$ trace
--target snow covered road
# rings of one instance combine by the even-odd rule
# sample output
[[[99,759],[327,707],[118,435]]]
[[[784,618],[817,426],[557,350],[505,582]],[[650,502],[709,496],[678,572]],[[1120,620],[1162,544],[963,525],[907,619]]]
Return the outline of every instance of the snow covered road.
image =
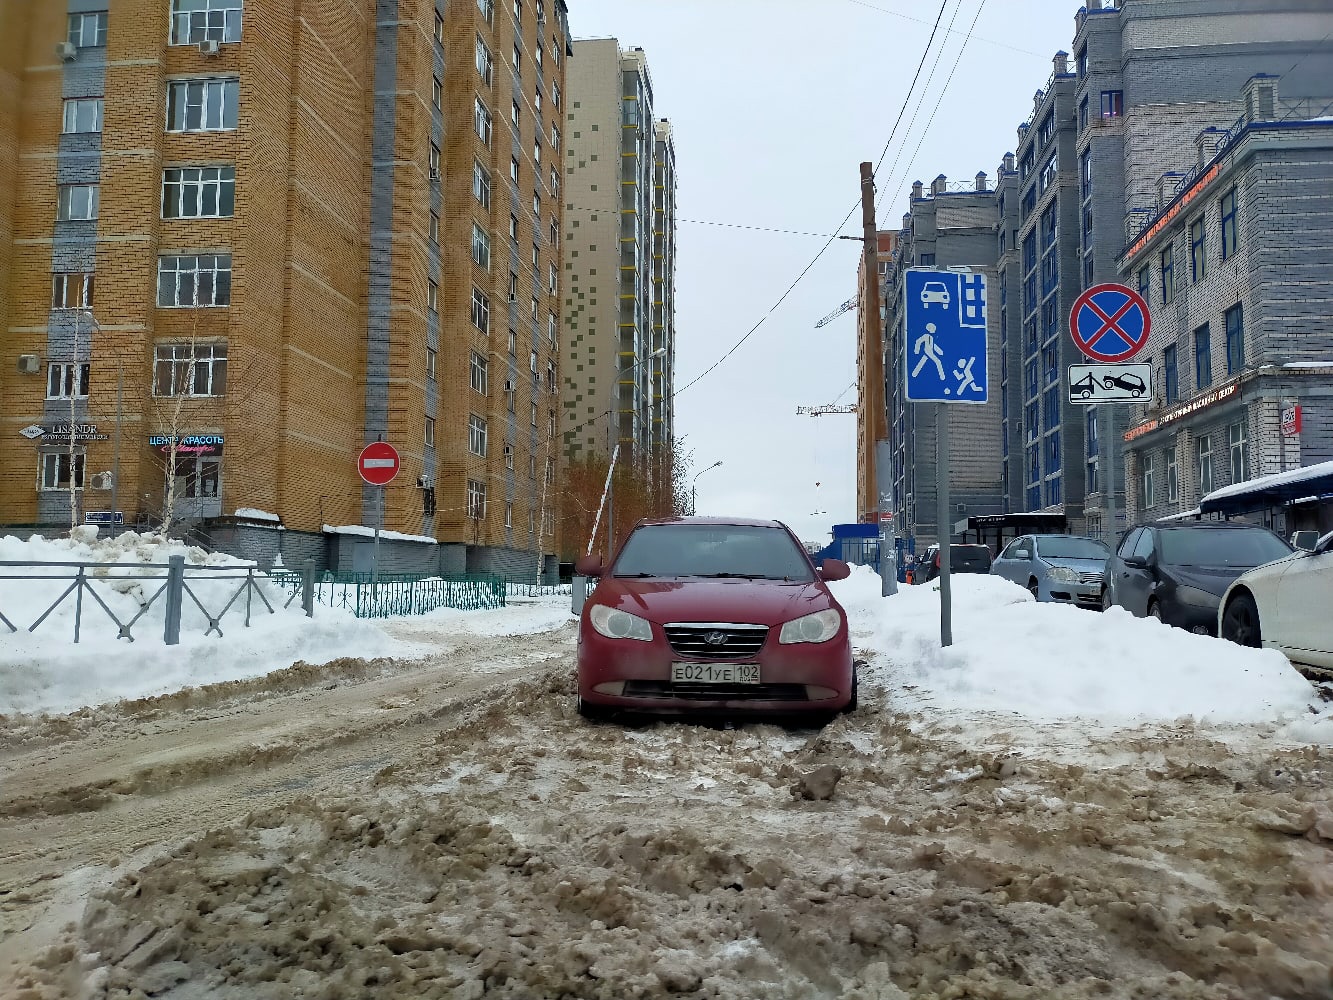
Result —
[[[896,667],[873,662],[860,711],[823,729],[590,726],[572,712],[572,628],[551,633],[501,638],[449,635],[436,655],[419,662],[352,661],[43,720],[7,720],[0,763],[0,992],[4,997],[730,997],[1328,997],[1333,990],[1333,766],[1327,748],[1284,741],[1276,725],[1157,722],[1088,734],[1083,724],[943,711],[894,686]]]

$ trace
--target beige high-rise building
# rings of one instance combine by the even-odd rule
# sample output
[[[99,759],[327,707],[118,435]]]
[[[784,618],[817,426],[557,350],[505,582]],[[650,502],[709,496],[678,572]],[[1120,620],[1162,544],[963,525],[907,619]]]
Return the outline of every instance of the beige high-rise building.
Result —
[[[676,174],[671,123],[653,118],[653,88],[645,54],[641,48],[622,49],[615,38],[575,41],[568,71],[569,102],[566,151],[564,326],[561,367],[564,447],[567,459],[576,462],[608,455],[615,443],[646,471],[650,458],[662,455],[674,435],[673,402],[675,346],[674,295]]]

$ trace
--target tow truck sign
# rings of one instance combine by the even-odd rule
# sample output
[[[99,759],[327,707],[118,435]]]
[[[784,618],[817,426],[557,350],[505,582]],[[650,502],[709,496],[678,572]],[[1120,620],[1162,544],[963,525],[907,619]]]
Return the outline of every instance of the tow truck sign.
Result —
[[[1071,365],[1068,370],[1069,402],[1077,404],[1131,403],[1152,399],[1152,365],[1148,363],[1131,364],[1093,364]]]

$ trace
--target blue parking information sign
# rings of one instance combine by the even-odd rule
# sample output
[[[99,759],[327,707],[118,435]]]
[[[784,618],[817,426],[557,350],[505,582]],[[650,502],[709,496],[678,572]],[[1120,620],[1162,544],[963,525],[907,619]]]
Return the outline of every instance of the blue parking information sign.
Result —
[[[988,402],[986,281],[984,274],[930,269],[908,269],[905,274],[905,305],[906,399],[917,402],[948,402],[982,404]]]

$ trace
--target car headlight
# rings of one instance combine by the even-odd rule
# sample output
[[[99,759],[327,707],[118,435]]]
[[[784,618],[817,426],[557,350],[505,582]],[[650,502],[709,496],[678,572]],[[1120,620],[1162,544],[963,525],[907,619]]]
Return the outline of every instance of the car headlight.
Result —
[[[789,621],[783,624],[779,637],[779,643],[784,644],[824,642],[836,635],[842,622],[839,613],[833,609],[828,609]]]
[[[606,637],[616,639],[628,639],[651,641],[653,637],[650,622],[633,614],[603,605],[595,605],[589,611],[589,622],[598,633]]]
[[[1057,582],[1068,583],[1077,583],[1079,580],[1079,575],[1073,568],[1057,566],[1051,568],[1047,575],[1049,580]]]
[[[1175,595],[1182,603],[1193,606],[1207,608],[1216,608],[1221,600],[1218,596],[1198,588],[1187,586],[1176,586]]]

